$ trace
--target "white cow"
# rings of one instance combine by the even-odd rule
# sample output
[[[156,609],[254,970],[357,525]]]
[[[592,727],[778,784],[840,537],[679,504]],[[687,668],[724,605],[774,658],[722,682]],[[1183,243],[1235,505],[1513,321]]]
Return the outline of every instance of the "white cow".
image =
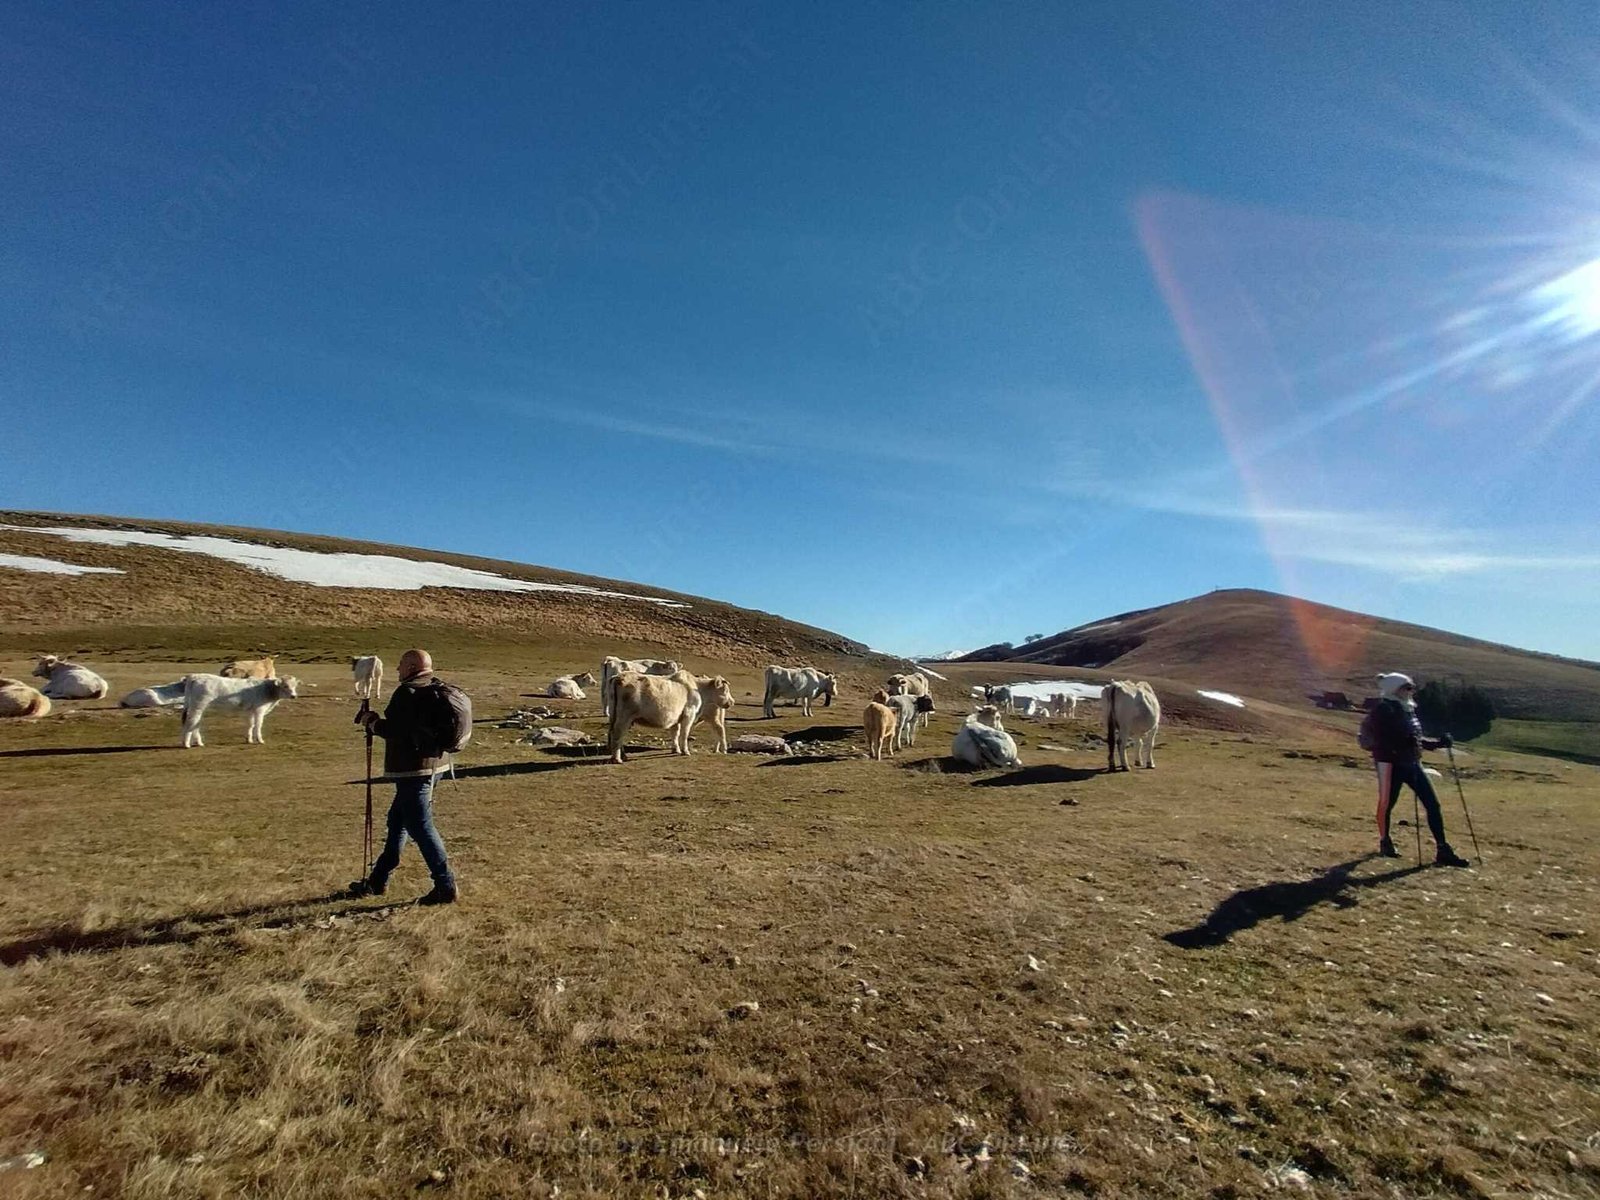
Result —
[[[1013,699],[1012,704],[1017,714],[1026,718],[1034,718],[1041,715],[1046,711],[1043,703],[1034,697],[1024,696]]]
[[[380,656],[374,655],[351,657],[351,664],[354,683],[354,693],[356,697],[371,700],[381,697],[384,672],[384,664]]]
[[[603,715],[610,716],[610,680],[624,672],[629,672],[659,676],[673,676],[683,669],[676,661],[647,659],[627,660],[608,655],[603,661],[600,679]]]
[[[253,680],[229,678],[212,674],[192,674],[184,678],[183,748],[204,745],[200,730],[201,719],[210,707],[242,708],[248,715],[247,743],[264,744],[263,725],[265,717],[281,700],[298,697],[299,681],[294,677]]]
[[[885,695],[881,700],[875,693],[874,700],[887,706],[894,710],[897,718],[896,741],[897,749],[914,745],[919,715],[926,721],[935,710],[933,698],[929,695],[900,694]]]
[[[987,706],[976,714],[969,715],[952,742],[952,756],[961,762],[974,767],[1018,767],[1022,765],[1014,740],[999,725],[999,713],[993,706]]]
[[[1060,718],[1064,717],[1071,718],[1075,717],[1078,698],[1077,693],[1067,694],[1058,692],[1051,695],[1048,707],[1050,713],[1053,717]]]
[[[43,695],[51,699],[98,699],[107,695],[109,688],[107,681],[87,668],[61,659],[54,655],[44,655],[38,661],[31,675],[48,680],[40,690]]]
[[[123,697],[119,702],[120,707],[129,708],[142,708],[175,706],[183,704],[186,685],[184,679],[172,683],[136,689]]]
[[[716,733],[714,752],[727,753],[728,747],[725,720],[726,712],[734,706],[734,695],[729,683],[723,676],[695,676],[697,690],[702,701],[694,725],[710,721]]]
[[[1149,683],[1123,680],[1104,685],[1101,696],[1102,715],[1105,721],[1108,750],[1108,772],[1117,770],[1120,753],[1120,769],[1128,771],[1127,746],[1130,741],[1134,743],[1136,765],[1142,753],[1144,768],[1154,769],[1153,751],[1161,715],[1159,700]]]
[[[782,699],[794,699],[800,702],[804,716],[812,716],[812,701],[821,695],[825,707],[830,706],[837,691],[836,675],[808,667],[785,667],[773,665],[765,668],[764,717],[775,718],[774,701]]]
[[[884,688],[890,696],[903,695],[932,697],[931,682],[926,674],[918,672],[891,674]],[[921,726],[927,728],[934,710],[930,708],[922,711]]]
[[[51,700],[41,692],[23,681],[7,678],[0,678],[0,718],[37,718],[47,715],[51,708]]]
[[[1007,713],[1014,712],[1014,701],[1010,687],[1006,685],[983,685],[983,691],[986,702],[1000,708]]]
[[[573,677],[561,677],[552,681],[547,687],[545,695],[549,697],[576,700],[586,699],[586,694]]]
[[[702,698],[695,676],[683,670],[671,676],[659,676],[629,671],[624,671],[611,677],[605,686],[605,700],[610,710],[607,745],[613,763],[622,764],[628,732],[635,723],[662,729],[674,728],[673,754],[689,755],[689,732],[698,719]]]

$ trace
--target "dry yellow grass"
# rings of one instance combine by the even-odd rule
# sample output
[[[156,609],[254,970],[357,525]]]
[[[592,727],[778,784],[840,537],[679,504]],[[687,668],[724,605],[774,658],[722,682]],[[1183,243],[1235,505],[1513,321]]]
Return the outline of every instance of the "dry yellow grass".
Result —
[[[1091,721],[1021,724],[1024,771],[960,776],[905,766],[948,752],[953,684],[932,729],[893,764],[861,758],[860,691],[807,720],[795,709],[761,722],[755,673],[726,662],[741,699],[729,732],[810,730],[811,760],[642,753],[624,768],[530,749],[487,722],[436,803],[463,886],[461,905],[428,911],[405,905],[427,882],[411,849],[384,902],[329,898],[358,871],[361,753],[345,669],[325,663],[285,667],[323,687],[268,717],[265,746],[245,746],[240,717],[208,715],[205,750],[177,750],[177,717],[69,704],[45,722],[0,725],[0,1159],[39,1149],[44,1166],[0,1170],[0,1194],[22,1196],[400,1196],[433,1189],[454,1196],[1252,1196],[1270,1189],[1371,1196],[1600,1194],[1594,851],[1600,843],[1600,770],[1510,755],[1473,757],[1467,782],[1488,869],[1452,873],[1363,858],[1372,843],[1369,776],[1344,740],[1179,728],[1162,737],[1155,771],[1106,777]],[[507,666],[490,670],[487,642],[465,670],[440,662],[492,718],[583,653],[496,646]],[[214,656],[104,667],[117,692],[213,663]],[[1453,791],[1443,795],[1456,844],[1470,848]],[[600,732],[594,701],[572,705],[583,728]]]

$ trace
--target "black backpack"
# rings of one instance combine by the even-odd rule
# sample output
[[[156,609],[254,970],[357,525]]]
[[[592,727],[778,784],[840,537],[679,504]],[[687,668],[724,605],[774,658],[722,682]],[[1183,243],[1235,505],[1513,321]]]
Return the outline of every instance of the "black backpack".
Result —
[[[465,748],[471,739],[473,721],[471,700],[467,693],[454,685],[435,679],[429,686],[421,690],[421,699],[424,715],[424,745],[420,748],[430,756],[455,753]]]
[[[1358,730],[1357,738],[1358,746],[1365,751],[1374,751],[1377,747],[1377,707],[1375,706],[1365,714]]]

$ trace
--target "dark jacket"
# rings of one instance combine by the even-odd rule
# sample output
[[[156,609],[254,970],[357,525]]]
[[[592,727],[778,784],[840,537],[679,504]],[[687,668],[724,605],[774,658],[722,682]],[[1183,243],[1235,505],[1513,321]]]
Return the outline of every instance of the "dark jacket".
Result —
[[[385,739],[383,770],[385,778],[431,776],[448,768],[448,755],[430,752],[437,743],[436,726],[431,728],[427,721],[434,711],[430,706],[430,698],[420,693],[435,681],[433,673],[423,673],[402,682],[394,691],[382,717],[373,726],[372,733]]]
[[[1386,698],[1379,701],[1374,711],[1373,730],[1374,736],[1373,759],[1377,762],[1400,763],[1414,763],[1420,761],[1422,749],[1435,750],[1445,745],[1443,741],[1424,737],[1416,712],[1395,699]]]

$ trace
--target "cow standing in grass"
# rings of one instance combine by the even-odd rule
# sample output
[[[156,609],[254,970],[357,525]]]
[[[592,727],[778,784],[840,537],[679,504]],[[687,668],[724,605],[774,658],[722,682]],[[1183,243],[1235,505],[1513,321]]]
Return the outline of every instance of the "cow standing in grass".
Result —
[[[667,677],[627,671],[611,676],[605,687],[604,700],[610,712],[607,745],[613,764],[624,763],[627,734],[634,724],[674,730],[672,753],[682,755],[690,754],[689,734],[699,715],[703,700],[695,675],[685,671]]]
[[[1142,752],[1144,768],[1154,769],[1153,750],[1161,716],[1161,707],[1155,692],[1148,682],[1123,680],[1106,684],[1101,693],[1102,714],[1105,722],[1108,751],[1108,772],[1119,770],[1118,759],[1120,754],[1120,770],[1128,771],[1127,746],[1132,740],[1135,750],[1134,761],[1137,766]]]

